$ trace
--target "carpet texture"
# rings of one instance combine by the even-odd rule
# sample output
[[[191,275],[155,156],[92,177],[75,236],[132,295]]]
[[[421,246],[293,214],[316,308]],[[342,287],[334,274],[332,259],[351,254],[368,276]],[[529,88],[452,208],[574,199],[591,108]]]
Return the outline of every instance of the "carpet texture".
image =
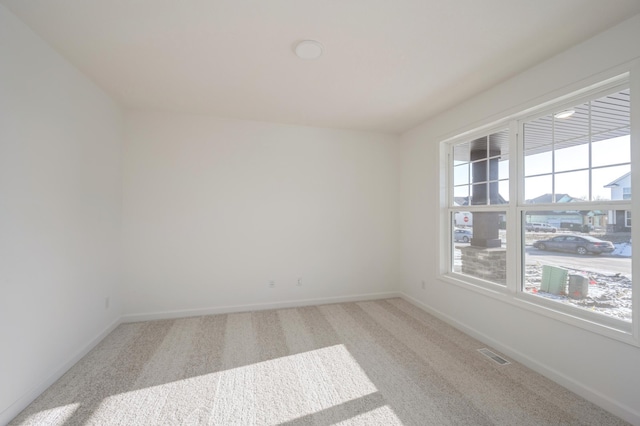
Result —
[[[516,362],[501,366],[477,352],[484,345],[401,299],[374,301],[122,324],[12,421],[11,425],[123,425],[330,425],[339,424],[378,425],[583,425],[613,425],[625,422]]]

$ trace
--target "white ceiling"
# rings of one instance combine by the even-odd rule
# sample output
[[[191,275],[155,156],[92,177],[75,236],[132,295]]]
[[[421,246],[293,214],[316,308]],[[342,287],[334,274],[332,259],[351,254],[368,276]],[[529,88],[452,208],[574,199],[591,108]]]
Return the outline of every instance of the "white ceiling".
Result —
[[[640,12],[640,0],[394,0],[55,0],[0,0],[5,6],[125,107],[209,114],[222,117],[339,128],[399,133],[567,48]],[[302,61],[293,55],[293,44],[303,39],[316,39],[324,44],[326,55],[315,61]]]

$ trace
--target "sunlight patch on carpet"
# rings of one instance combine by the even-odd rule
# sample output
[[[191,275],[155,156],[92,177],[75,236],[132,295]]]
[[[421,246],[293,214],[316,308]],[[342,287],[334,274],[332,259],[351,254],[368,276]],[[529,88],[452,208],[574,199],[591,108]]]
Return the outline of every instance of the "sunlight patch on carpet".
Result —
[[[181,380],[122,393],[105,398],[92,415],[92,421],[98,421],[108,418],[112,423],[161,422],[175,416],[179,418],[218,424],[272,424],[286,422],[326,410],[340,410],[343,404],[376,393],[377,389],[343,344],[328,347]],[[361,415],[392,419],[389,407],[376,407],[370,412]]]
[[[64,405],[53,408],[40,411],[30,416],[26,419],[26,423],[33,424],[60,425],[64,425],[72,416],[81,404],[77,403],[73,403],[71,404]]]

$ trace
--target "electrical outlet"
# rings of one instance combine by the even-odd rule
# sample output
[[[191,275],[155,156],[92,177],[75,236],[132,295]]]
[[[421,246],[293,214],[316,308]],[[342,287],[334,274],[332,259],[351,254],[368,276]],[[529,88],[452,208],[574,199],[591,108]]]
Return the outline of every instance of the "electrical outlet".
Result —
[[[111,298],[107,297],[105,299],[105,310],[108,310],[110,307],[110,299]]]
[[[302,286],[302,278],[298,278],[297,282],[297,286]]]
[[[424,291],[426,288],[426,284],[425,280],[422,280],[421,283],[421,287]]]
[[[275,281],[271,280],[270,280],[268,284],[268,285],[270,288],[274,288],[275,286]]]

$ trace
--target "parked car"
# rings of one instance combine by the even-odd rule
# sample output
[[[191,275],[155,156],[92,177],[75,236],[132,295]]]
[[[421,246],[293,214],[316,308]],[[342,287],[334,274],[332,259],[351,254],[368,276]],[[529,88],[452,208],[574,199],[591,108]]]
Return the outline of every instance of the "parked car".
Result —
[[[466,243],[470,242],[470,241],[473,236],[472,230],[468,229],[456,228],[454,231],[454,241],[457,242],[462,242]]]
[[[526,231],[541,232],[548,232],[555,233],[557,232],[557,228],[550,225],[546,223],[527,223],[525,227]]]
[[[533,245],[536,249],[577,253],[583,255],[590,253],[596,254],[609,253],[613,252],[615,248],[613,243],[589,236],[568,234],[558,236],[545,240],[536,241]]]

